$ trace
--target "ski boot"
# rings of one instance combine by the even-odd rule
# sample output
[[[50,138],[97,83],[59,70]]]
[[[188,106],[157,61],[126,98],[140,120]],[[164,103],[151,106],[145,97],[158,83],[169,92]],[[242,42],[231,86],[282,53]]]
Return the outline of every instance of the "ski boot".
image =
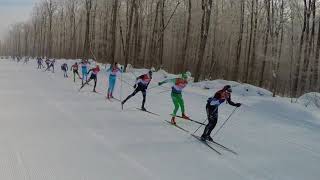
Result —
[[[147,111],[145,107],[141,107],[142,112],[143,111]]]
[[[207,140],[207,136],[203,135],[202,134],[201,139],[202,141],[206,141]]]
[[[182,115],[183,120],[184,119],[189,120],[191,118],[187,116],[186,116],[184,112]]]
[[[201,138],[202,141],[208,141],[213,142],[213,138],[212,140],[211,136],[207,135],[208,136],[202,135]]]
[[[171,120],[171,124],[176,125],[175,117],[172,117]]]
[[[213,142],[213,140],[211,136],[207,136],[207,140],[211,142]]]

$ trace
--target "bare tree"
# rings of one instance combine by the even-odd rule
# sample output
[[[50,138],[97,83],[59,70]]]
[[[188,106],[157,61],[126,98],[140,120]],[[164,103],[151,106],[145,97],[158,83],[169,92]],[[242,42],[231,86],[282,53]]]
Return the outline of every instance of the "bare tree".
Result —
[[[198,60],[196,69],[195,74],[195,80],[196,82],[200,80],[200,75],[201,67],[203,64],[204,53],[206,48],[207,41],[209,28],[210,26],[210,21],[212,5],[212,0],[202,0],[202,5],[201,3],[202,9],[202,19],[201,23],[200,40],[200,45],[198,53]]]

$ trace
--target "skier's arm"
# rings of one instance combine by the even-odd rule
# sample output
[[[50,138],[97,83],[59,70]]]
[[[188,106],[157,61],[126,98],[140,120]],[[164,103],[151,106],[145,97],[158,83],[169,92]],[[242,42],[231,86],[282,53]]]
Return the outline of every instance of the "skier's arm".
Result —
[[[176,82],[176,78],[172,79],[168,79],[158,83],[159,86],[163,85],[161,84],[170,83],[175,83]]]
[[[230,106],[240,107],[241,105],[241,103],[234,103],[231,99],[231,95],[227,100],[228,104],[232,105]]]
[[[88,74],[92,71],[94,70],[92,69],[91,69],[86,73]]]

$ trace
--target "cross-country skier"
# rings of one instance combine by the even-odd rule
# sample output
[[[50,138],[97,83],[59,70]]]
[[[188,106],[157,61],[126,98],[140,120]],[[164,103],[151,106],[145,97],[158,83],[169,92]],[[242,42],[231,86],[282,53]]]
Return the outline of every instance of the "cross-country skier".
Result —
[[[96,67],[89,70],[87,74],[89,74],[91,71],[91,75],[89,79],[81,86],[80,91],[87,83],[88,85],[90,81],[93,80],[94,80],[94,85],[93,92],[97,92],[96,90],[97,80],[97,76],[100,71],[100,68],[98,64]]]
[[[51,62],[49,59],[46,60],[47,68],[45,71],[49,71],[52,67],[52,73],[54,73],[54,70],[55,60],[54,58]]]
[[[121,73],[121,69],[118,67],[118,63],[114,63],[114,64],[110,66],[110,67],[107,71],[109,74],[109,84],[107,97],[108,99],[113,98],[113,93],[116,82],[118,72],[119,73]]]
[[[52,69],[53,74],[55,70],[55,59],[53,59],[50,64],[49,68],[53,68]]]
[[[226,85],[223,89],[216,92],[214,96],[209,98],[207,102],[206,108],[208,120],[209,122],[205,128],[205,129],[201,137],[201,138],[204,142],[206,140],[213,141],[210,135],[212,131],[215,127],[217,123],[218,117],[218,107],[227,100],[228,105],[229,104],[236,107],[240,107],[241,105],[241,103],[235,103],[231,100],[231,96],[232,90],[230,85]]]
[[[47,58],[45,61],[47,67],[46,70],[48,70],[51,62],[50,59]]]
[[[188,83],[187,79],[188,77],[186,73],[183,73],[180,78],[169,79],[158,83],[160,87],[162,84],[169,83],[173,83],[174,85],[172,86],[171,97],[174,105],[174,109],[172,114],[171,123],[175,125],[176,123],[175,118],[179,109],[179,107],[181,108],[182,116],[182,118],[187,119],[190,117],[186,116],[185,111],[184,101],[182,96],[182,92],[185,87],[186,87]]]
[[[24,62],[24,64],[27,64],[29,61],[29,57],[25,57]]]
[[[38,57],[37,59],[38,69],[42,69],[40,68],[45,67],[43,66],[43,62],[42,58]]]
[[[80,64],[81,64],[82,74],[82,85],[85,83],[83,82],[88,80],[88,68],[89,62],[86,60],[82,60]]]
[[[78,79],[82,79],[80,76],[78,71],[79,67],[79,66],[77,62],[74,62],[76,63],[71,66],[71,71],[73,71],[73,79],[75,83],[75,77],[76,75],[80,78]]]
[[[142,107],[141,105],[141,110],[146,111],[145,105],[146,99],[146,91],[152,79],[152,71],[147,72],[149,73],[139,76],[136,80],[136,82],[134,86],[135,89],[133,93],[127,97],[123,102],[122,100],[122,107],[128,100],[134,96],[139,92],[141,91],[143,96]]]
[[[68,72],[67,74],[68,70],[68,66],[67,63],[65,63],[61,65],[61,69],[64,73],[64,77],[67,78],[68,78]]]

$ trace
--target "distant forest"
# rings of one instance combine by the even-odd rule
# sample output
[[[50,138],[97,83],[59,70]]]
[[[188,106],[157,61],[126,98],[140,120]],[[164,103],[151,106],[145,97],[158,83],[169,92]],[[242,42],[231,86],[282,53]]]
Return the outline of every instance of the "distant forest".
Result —
[[[24,56],[75,59],[82,58],[93,58],[102,63],[109,63],[118,62],[126,65],[131,64],[135,67],[153,67],[175,73],[190,71],[197,81],[202,80],[224,79],[248,83],[271,90],[276,95],[297,97],[306,92],[319,91],[320,15],[318,0],[43,0],[36,4],[28,21],[12,25],[6,36],[0,43],[0,55],[9,56]]]

